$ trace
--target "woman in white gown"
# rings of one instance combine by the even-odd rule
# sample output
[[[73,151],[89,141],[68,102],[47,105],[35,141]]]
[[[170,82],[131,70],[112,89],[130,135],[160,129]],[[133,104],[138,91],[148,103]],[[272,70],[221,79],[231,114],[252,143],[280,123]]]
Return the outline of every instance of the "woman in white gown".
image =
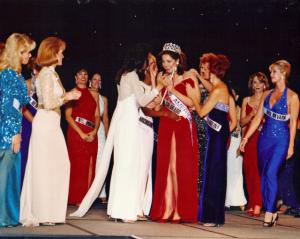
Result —
[[[243,158],[239,151],[239,147],[241,140],[241,127],[239,122],[240,120],[240,107],[236,104],[237,124],[235,130],[231,132],[230,145],[227,154],[227,183],[226,192],[225,207],[235,206],[239,206],[243,210],[247,202],[244,192],[243,183]],[[234,93],[234,89],[232,91],[236,101],[239,96]]]
[[[121,219],[126,222],[132,222],[137,220],[137,215],[139,214],[140,196],[141,158],[142,151],[140,145],[145,142],[141,142],[141,135],[139,129],[139,108],[145,106],[157,96],[162,86],[160,85],[155,88],[155,75],[153,74],[151,78],[152,85],[152,89],[149,93],[145,93],[143,89],[143,84],[140,80],[144,75],[147,52],[142,46],[137,46],[129,52],[125,58],[124,64],[119,73],[119,95],[117,105],[112,118],[111,123],[99,168],[95,177],[93,184],[85,197],[78,210],[70,215],[82,217],[87,211],[92,203],[97,197],[103,185],[107,172],[113,147],[114,149],[114,164],[111,178],[110,189],[110,194],[108,202],[107,214],[111,217]]]
[[[98,147],[95,174],[96,175],[99,170],[99,167],[103,152],[104,146],[106,141],[106,137],[108,132],[109,125],[108,112],[108,103],[107,98],[99,93],[99,107],[101,120],[100,122],[100,126],[97,134],[98,138]],[[90,89],[95,91],[98,92],[101,88],[102,77],[99,73],[95,73],[92,78],[90,82]],[[107,203],[106,185],[104,182],[104,184],[99,195],[99,198],[102,203]]]
[[[62,65],[63,53],[65,46],[65,42],[55,37],[48,37],[42,41],[38,51],[37,62],[42,68],[36,80],[36,87],[38,99],[38,109],[32,123],[32,131],[30,141],[28,157],[21,197],[20,222],[25,226],[37,226],[41,223],[47,225],[55,225],[55,223],[65,223],[69,184],[70,164],[66,144],[60,125],[60,106],[66,102],[80,97],[80,93],[76,90],[65,93],[64,89],[58,75],[55,71],[55,66]]]

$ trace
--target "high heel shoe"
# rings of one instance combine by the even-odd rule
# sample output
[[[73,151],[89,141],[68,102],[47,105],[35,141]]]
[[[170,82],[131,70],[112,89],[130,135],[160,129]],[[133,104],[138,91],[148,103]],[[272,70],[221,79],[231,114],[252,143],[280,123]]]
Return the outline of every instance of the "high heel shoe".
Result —
[[[157,222],[162,223],[166,223],[172,219],[170,218],[173,218],[175,211],[173,210],[170,215],[166,218],[162,218],[157,220]]]
[[[279,217],[278,216],[278,212],[277,214],[274,220],[273,220],[269,222],[264,221],[263,224],[264,227],[273,227],[274,226],[275,227],[277,223]]]

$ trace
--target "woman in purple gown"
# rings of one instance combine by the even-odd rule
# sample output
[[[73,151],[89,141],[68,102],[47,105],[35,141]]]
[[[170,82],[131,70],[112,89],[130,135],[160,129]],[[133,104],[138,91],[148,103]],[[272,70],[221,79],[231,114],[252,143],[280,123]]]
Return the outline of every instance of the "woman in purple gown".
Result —
[[[28,90],[28,95],[30,96],[30,100],[29,102],[23,110],[22,125],[22,131],[21,135],[22,139],[21,144],[21,187],[22,187],[25,170],[27,161],[28,154],[28,150],[30,138],[32,126],[32,122],[33,118],[36,113],[37,109],[37,98],[35,86],[35,82],[36,76],[40,70],[39,66],[35,63],[35,58],[31,58],[28,67],[32,72],[32,77],[26,81],[27,86]]]

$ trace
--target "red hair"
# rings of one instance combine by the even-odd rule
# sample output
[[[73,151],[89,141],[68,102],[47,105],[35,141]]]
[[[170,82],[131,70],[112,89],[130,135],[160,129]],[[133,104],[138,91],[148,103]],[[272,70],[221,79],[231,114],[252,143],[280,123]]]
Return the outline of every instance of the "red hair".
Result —
[[[213,53],[204,53],[200,59],[200,63],[202,64],[207,63],[209,64],[209,68],[210,72],[216,75],[217,77],[222,79],[229,68],[230,66],[230,62],[226,55],[219,54],[217,55]]]

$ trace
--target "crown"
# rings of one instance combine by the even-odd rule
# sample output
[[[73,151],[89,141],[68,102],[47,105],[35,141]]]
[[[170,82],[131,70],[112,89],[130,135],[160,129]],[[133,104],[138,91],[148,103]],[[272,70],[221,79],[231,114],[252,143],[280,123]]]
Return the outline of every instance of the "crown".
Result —
[[[165,43],[163,47],[163,51],[171,51],[176,53],[181,54],[181,49],[179,45],[172,43]]]

